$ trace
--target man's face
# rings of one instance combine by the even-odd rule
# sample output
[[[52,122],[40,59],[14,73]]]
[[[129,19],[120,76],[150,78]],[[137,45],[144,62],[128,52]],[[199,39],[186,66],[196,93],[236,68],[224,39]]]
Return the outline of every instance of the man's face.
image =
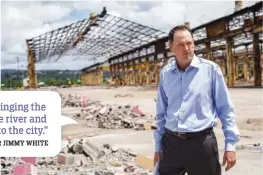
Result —
[[[185,61],[189,61],[193,58],[194,54],[194,42],[190,32],[185,30],[178,30],[180,31],[176,31],[174,34],[173,42],[169,44],[171,52],[173,52],[178,60]]]

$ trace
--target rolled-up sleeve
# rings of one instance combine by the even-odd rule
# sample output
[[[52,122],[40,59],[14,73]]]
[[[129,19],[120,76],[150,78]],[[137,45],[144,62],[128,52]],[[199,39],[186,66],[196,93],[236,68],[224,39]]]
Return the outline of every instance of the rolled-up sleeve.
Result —
[[[214,73],[213,80],[213,93],[214,101],[217,113],[218,116],[222,124],[222,127],[225,138],[225,151],[235,151],[235,145],[240,139],[240,135],[236,122],[236,114],[234,108],[227,85],[226,84],[220,67],[216,66]]]
[[[167,97],[164,90],[163,85],[163,75],[161,70],[160,75],[160,79],[157,92],[157,96],[156,111],[156,125],[157,129],[154,132],[155,146],[155,150],[156,152],[160,152],[161,150],[161,140],[163,136],[165,131],[164,129],[166,121],[165,120],[167,106],[168,102],[167,101]]]

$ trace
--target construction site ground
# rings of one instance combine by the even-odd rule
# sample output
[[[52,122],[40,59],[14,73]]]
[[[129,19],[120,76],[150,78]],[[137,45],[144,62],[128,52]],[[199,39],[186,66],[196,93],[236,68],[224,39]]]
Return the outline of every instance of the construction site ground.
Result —
[[[262,110],[263,98],[262,89],[252,88],[234,88],[229,90],[232,97],[237,115],[237,122],[241,135],[241,139],[237,146],[237,163],[235,167],[228,172],[223,172],[223,174],[240,175],[248,175],[246,174],[256,175],[261,174],[263,162],[262,161],[262,119]],[[138,131],[131,129],[111,129],[89,128],[84,124],[81,123],[77,125],[70,125],[62,127],[62,139],[69,136],[75,138],[93,135],[90,139],[97,144],[105,144],[107,143],[122,148],[127,148],[136,154],[140,154],[149,157],[151,160],[153,157],[154,149],[153,130],[148,130]],[[155,109],[156,87],[123,87],[101,86],[89,86],[84,87],[64,88],[57,89],[57,91],[63,94],[77,94],[88,99],[100,101],[107,104],[124,104],[138,105],[139,109],[145,113],[148,113],[154,116],[155,114]],[[220,153],[220,161],[222,161],[224,146],[224,138],[220,122],[215,130],[217,136]],[[62,108],[62,114],[68,116],[72,116],[74,113],[79,112],[80,108],[64,107],[66,108]],[[261,146],[254,147],[253,144],[258,144],[259,142]]]

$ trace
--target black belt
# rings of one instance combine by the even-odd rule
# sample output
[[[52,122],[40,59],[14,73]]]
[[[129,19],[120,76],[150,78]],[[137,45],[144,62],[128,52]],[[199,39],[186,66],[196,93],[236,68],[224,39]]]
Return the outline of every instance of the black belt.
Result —
[[[188,139],[197,137],[204,136],[213,132],[213,128],[208,128],[206,129],[201,131],[195,132],[174,132],[167,129],[166,128],[166,133],[179,138],[182,139]]]

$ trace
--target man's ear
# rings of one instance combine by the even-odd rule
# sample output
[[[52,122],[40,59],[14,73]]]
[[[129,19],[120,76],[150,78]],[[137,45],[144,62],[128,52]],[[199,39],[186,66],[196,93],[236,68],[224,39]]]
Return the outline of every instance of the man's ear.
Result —
[[[173,43],[171,42],[169,42],[169,48],[171,52],[172,50]]]

